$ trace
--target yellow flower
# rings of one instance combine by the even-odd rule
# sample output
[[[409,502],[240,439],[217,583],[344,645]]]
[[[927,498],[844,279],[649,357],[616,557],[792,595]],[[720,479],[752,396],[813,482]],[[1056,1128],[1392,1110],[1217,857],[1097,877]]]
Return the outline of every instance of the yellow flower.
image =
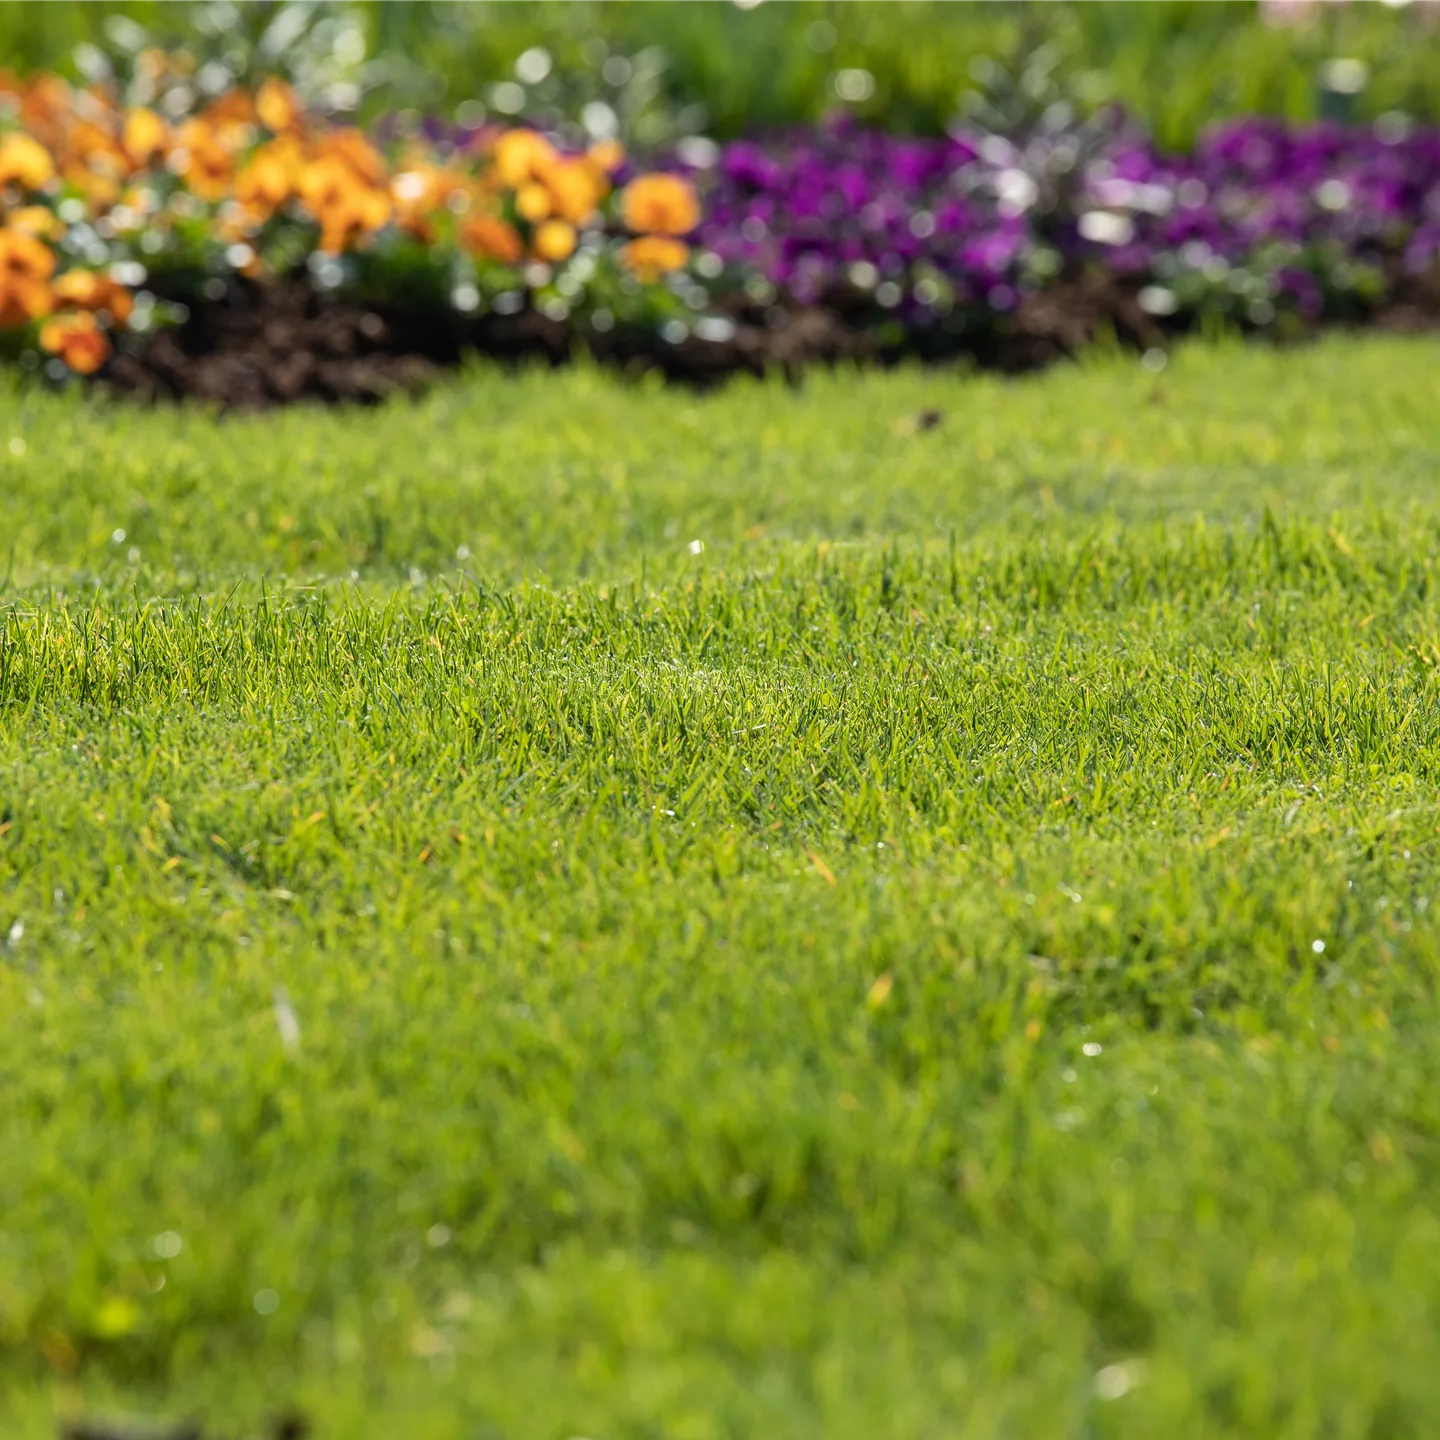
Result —
[[[64,233],[65,227],[54,212],[42,205],[21,206],[7,216],[7,223],[16,230],[43,240],[54,240]]]
[[[0,142],[0,186],[15,184],[26,190],[38,190],[52,178],[55,172],[54,163],[48,151],[30,136],[17,131],[6,134]]]
[[[55,266],[55,257],[48,247],[32,235],[11,227],[0,228],[0,328],[11,328],[50,313],[53,304],[49,282]]]
[[[126,156],[136,169],[144,168],[163,157],[169,143],[169,127],[153,110],[141,107],[130,111],[125,120],[122,143]]]
[[[255,99],[255,111],[258,118],[265,127],[277,134],[295,129],[298,125],[302,114],[301,107],[293,89],[282,80],[272,77],[262,83]]]
[[[47,322],[41,329],[39,339],[42,348],[57,355],[73,370],[81,374],[90,374],[99,369],[109,355],[112,348],[107,338],[97,325],[94,315],[86,311],[58,317]]]
[[[520,236],[513,226],[498,216],[482,211],[467,216],[460,230],[462,243],[476,256],[512,265],[523,257],[523,246]]]
[[[532,236],[532,249],[536,258],[555,264],[568,258],[576,249],[577,237],[575,228],[566,220],[550,219],[539,225]]]
[[[650,174],[638,177],[625,188],[622,197],[622,211],[625,224],[633,231],[679,236],[693,231],[700,221],[700,206],[693,187],[683,178],[667,174]]]
[[[496,170],[501,181],[507,187],[516,189],[532,180],[544,180],[546,170],[559,158],[551,143],[537,132],[526,129],[514,129],[501,134],[495,142],[493,154]]]
[[[532,223],[537,223],[549,217],[551,213],[551,195],[546,186],[532,181],[521,186],[516,193],[515,203],[518,214],[524,219]]]
[[[682,241],[663,235],[648,235],[628,242],[621,250],[621,262],[643,280],[651,283],[663,274],[683,267],[689,256],[689,247]]]
[[[544,182],[550,191],[552,212],[576,225],[583,225],[589,220],[609,190],[609,184],[603,170],[587,157],[559,159],[547,170]]]
[[[110,277],[84,269],[69,270],[54,281],[52,291],[55,307],[60,310],[78,309],[91,312],[108,311],[116,322],[123,325],[133,311],[133,301],[129,291]]]

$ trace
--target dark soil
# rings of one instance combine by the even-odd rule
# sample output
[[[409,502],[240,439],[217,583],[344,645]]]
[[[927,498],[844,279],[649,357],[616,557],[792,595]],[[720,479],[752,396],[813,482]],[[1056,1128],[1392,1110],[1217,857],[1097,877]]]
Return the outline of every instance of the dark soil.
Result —
[[[162,1423],[134,1422],[88,1418],[62,1422],[58,1440],[205,1440],[200,1425],[190,1422],[168,1425]],[[298,1411],[286,1408],[273,1416],[268,1427],[268,1440],[304,1440],[310,1433],[309,1421]]]
[[[317,291],[304,276],[264,283],[234,282],[213,298],[178,292],[190,312],[184,323],[130,339],[96,378],[106,389],[152,400],[195,398],[230,408],[253,409],[300,401],[369,402],[422,387],[472,353],[512,362],[565,363],[581,350],[631,375],[656,370],[671,380],[709,386],[737,373],[782,373],[794,380],[811,364],[856,361],[886,363],[913,357],[934,361],[967,358],[987,367],[1023,371],[1075,353],[1106,329],[1132,345],[1160,344],[1165,337],[1127,292],[1089,279],[1030,298],[1002,324],[979,330],[938,329],[889,342],[857,297],[837,295],[830,304],[808,308],[736,305],[728,315],[734,332],[719,341],[690,334],[675,344],[621,327],[606,333],[586,332],[528,309],[516,314],[469,317],[435,304],[406,306]]]
[[[1164,345],[1174,335],[1141,308],[1133,290],[1110,276],[1094,273],[1060,281],[1023,300],[1014,312],[979,325],[951,322],[926,329],[886,328],[866,296],[840,293],[811,308],[735,304],[728,314],[734,331],[723,339],[702,339],[692,333],[675,343],[621,327],[601,335],[527,309],[513,315],[466,316],[437,303],[405,305],[319,291],[303,276],[259,283],[236,281],[208,298],[182,288],[164,298],[184,301],[190,313],[182,324],[130,338],[95,379],[104,389],[153,401],[195,398],[229,409],[257,409],[301,401],[374,403],[396,393],[417,391],[473,353],[509,362],[563,364],[582,351],[628,374],[658,372],[672,380],[707,387],[735,374],[781,373],[794,381],[809,365],[852,361],[887,364],[913,358],[929,363],[964,362],[1009,372],[1030,370],[1076,354],[1103,336],[1138,350]],[[1369,321],[1389,329],[1434,329],[1440,316],[1440,297],[1412,286]]]

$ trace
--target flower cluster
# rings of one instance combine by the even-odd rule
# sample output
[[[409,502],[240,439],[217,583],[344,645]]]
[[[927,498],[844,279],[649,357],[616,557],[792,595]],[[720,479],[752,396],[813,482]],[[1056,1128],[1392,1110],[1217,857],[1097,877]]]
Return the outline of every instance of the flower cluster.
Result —
[[[701,242],[726,265],[809,304],[850,289],[874,294],[881,307],[893,308],[912,301],[920,313],[946,314],[958,304],[1007,309],[1014,303],[1028,234],[1022,214],[983,192],[988,167],[971,139],[898,139],[843,123],[791,134],[770,143],[738,142],[723,148],[706,192],[706,215],[700,230]]]
[[[199,278],[202,286],[309,266],[323,286],[366,278],[383,285],[387,270],[422,271],[461,309],[516,309],[528,299],[559,317],[588,300],[600,325],[627,307],[659,315],[680,303],[660,280],[684,269],[700,209],[691,185],[671,174],[634,174],[619,143],[607,140],[567,154],[545,135],[525,128],[481,131],[464,150],[411,139],[383,149],[357,128],[324,124],[278,79],[227,91],[180,115],[120,103],[103,87],[79,89],[47,74],[27,81],[0,79],[0,328],[32,337],[64,367],[89,374],[104,364],[117,331],[145,329],[165,317],[146,281],[167,271]],[[168,59],[157,52],[147,62],[162,73]],[[614,177],[624,166],[629,182],[617,190]]]
[[[1323,123],[1302,129],[1259,118],[1226,125],[1203,138],[1194,155],[1178,162],[1135,150],[1127,162],[1094,177],[1090,193],[1120,225],[1119,264],[1152,277],[1157,288],[1150,298],[1159,309],[1219,302],[1228,294],[1254,324],[1266,324],[1281,306],[1310,319],[1350,312],[1358,304],[1376,299],[1399,277],[1427,272],[1440,252],[1440,132],[1418,130],[1394,118],[1366,127]]]
[[[1227,125],[1206,136],[1191,157],[1165,156],[1117,110],[1079,122],[1059,106],[1051,119],[1015,136],[962,130],[942,140],[900,139],[846,125],[726,146],[703,185],[706,204],[700,239],[726,264],[803,303],[842,302],[858,289],[911,325],[942,321],[966,305],[1000,313],[1061,275],[1097,265],[1135,285],[1142,304],[1157,316],[1218,310],[1262,328],[1288,312],[1310,320],[1345,313],[1378,299],[1403,275],[1427,272],[1440,254],[1440,134],[1390,117],[1369,128],[1325,123],[1302,127],[1259,118]]]
[[[192,86],[184,55],[139,51],[127,101],[106,82],[79,89],[52,75],[0,80],[0,343],[46,351],[56,372],[94,373],[125,331],[141,332],[177,313],[175,276],[212,299],[231,280],[308,270],[319,287],[416,294],[469,313],[534,311],[599,331],[628,323],[668,339],[734,333],[730,321],[712,312],[736,301],[835,305],[862,322],[914,331],[991,323],[1043,287],[1096,269],[1116,278],[1156,318],[1222,313],[1253,327],[1357,313],[1440,263],[1440,134],[1391,115],[1368,127],[1247,120],[1212,131],[1190,156],[1166,155],[1117,109],[1082,117],[1046,90],[1046,104],[974,106],[949,137],[899,138],[846,121],[722,147],[692,136],[650,174],[638,169],[615,134],[613,110],[588,125],[501,125],[381,127],[373,134],[318,118],[276,77],[249,88]]]

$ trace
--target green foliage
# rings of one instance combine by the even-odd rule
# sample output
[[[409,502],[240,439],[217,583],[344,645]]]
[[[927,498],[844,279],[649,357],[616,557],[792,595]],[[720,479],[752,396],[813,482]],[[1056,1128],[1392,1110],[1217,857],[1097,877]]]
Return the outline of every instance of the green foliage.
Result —
[[[1087,104],[1119,98],[1168,146],[1187,147],[1202,127],[1224,116],[1267,112],[1303,121],[1321,113],[1321,67],[1335,57],[1360,59],[1371,76],[1355,103],[1355,114],[1369,118],[1397,108],[1430,121],[1440,120],[1440,56],[1421,8],[1319,4],[1299,23],[1270,26],[1246,0],[1017,4],[1002,0],[960,5],[933,0],[804,0],[743,10],[731,4],[635,4],[628,0],[532,0],[524,5],[487,0],[313,5],[227,4],[225,24],[217,23],[221,5],[135,0],[101,6],[57,0],[44,6],[0,5],[0,42],[11,65],[70,67],[77,44],[113,49],[114,16],[133,19],[156,40],[191,43],[199,54],[234,54],[239,69],[283,11],[292,11],[304,40],[293,65],[318,86],[340,74],[368,85],[371,113],[401,105],[450,111],[466,100],[486,99],[525,50],[541,45],[581,88],[605,92],[597,76],[608,46],[625,58],[645,53],[644,94],[626,94],[636,113],[654,104],[652,123],[630,129],[664,136],[667,114],[702,111],[717,136],[820,117],[837,103],[833,77],[840,68],[869,70],[875,89],[858,111],[898,130],[938,131],[957,114],[976,61],[1011,65],[1038,44],[1056,48],[1063,85]],[[352,16],[364,26],[369,59],[362,68],[324,51]]]
[[[514,5],[487,0],[459,6],[422,0],[402,6],[377,3],[363,5],[374,50],[403,54],[430,78],[415,101],[450,105],[487,91],[528,47],[544,45],[565,69],[582,71],[596,59],[586,46],[599,36],[626,54],[657,46],[667,58],[664,82],[674,105],[700,103],[720,136],[820,117],[837,105],[833,76],[843,68],[867,69],[874,78],[874,94],[856,109],[898,131],[938,132],[958,113],[972,65],[983,58],[1009,66],[1042,42],[1059,51],[1061,82],[1088,103],[1120,98],[1169,146],[1187,146],[1203,126],[1225,116],[1261,112],[1308,120],[1318,114],[1320,67],[1335,56],[1357,58],[1369,65],[1372,79],[1359,99],[1359,113],[1374,116],[1396,107],[1435,120],[1439,60],[1423,17],[1370,6],[1315,6],[1316,13],[1297,26],[1267,26],[1251,3],[1097,3],[1036,5],[905,0],[838,4],[812,0],[742,9],[730,4],[636,5],[620,0]]]
[[[253,420],[115,409],[17,388],[0,401],[0,1042],[0,1412],[6,1435],[50,1436],[55,1404],[152,1408],[242,1434],[293,1402],[333,1437],[889,1435],[1419,1435],[1436,1409],[1437,933],[1440,612],[1433,341],[1351,340],[1294,352],[1190,347],[1158,378],[1115,356],[1022,382],[914,372],[744,384],[701,398],[590,373],[475,374],[426,399],[367,414],[295,411]]]

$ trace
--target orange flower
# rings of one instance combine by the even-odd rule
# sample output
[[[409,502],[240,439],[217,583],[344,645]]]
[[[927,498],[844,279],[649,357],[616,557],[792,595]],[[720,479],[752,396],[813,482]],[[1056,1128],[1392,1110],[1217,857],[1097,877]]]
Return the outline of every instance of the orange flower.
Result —
[[[320,250],[324,253],[339,253],[351,243],[379,229],[392,217],[392,206],[387,193],[362,181],[348,164],[333,155],[314,162],[306,167],[300,182],[300,197],[321,227]]]
[[[384,159],[357,128],[348,127],[333,131],[326,135],[316,148],[316,159],[337,159],[351,170],[356,179],[376,187],[385,185],[389,177]]]
[[[304,171],[303,153],[298,142],[290,136],[283,136],[258,149],[236,176],[234,191],[236,200],[258,221],[266,219],[297,194]]]
[[[108,311],[116,323],[125,324],[133,310],[133,300],[127,289],[109,277],[93,271],[77,269],[62,274],[53,284],[52,291],[56,309],[62,310]]]
[[[622,263],[644,281],[652,282],[664,274],[683,267],[689,257],[689,247],[682,241],[663,235],[648,235],[628,242],[621,250]]]
[[[57,355],[73,370],[81,374],[91,374],[100,368],[110,353],[111,347],[107,338],[99,328],[93,315],[86,311],[58,317],[49,321],[41,328],[39,340],[42,348]]]
[[[59,76],[52,74],[42,74],[22,84],[20,95],[19,123],[24,132],[53,150],[62,140],[65,127],[72,110],[72,92],[70,86]]]
[[[283,81],[271,76],[262,83],[255,100],[255,111],[261,123],[272,132],[280,133],[297,129],[302,113],[302,109],[293,89]]]
[[[55,258],[50,249],[34,236],[10,227],[0,228],[0,328],[11,328],[49,313],[52,307],[49,279],[55,268]]]
[[[256,105],[249,92],[241,88],[232,88],[219,95],[206,106],[201,117],[207,124],[218,130],[237,131],[252,125],[256,119]]]
[[[583,225],[589,220],[609,190],[609,184],[602,169],[587,157],[559,159],[546,171],[545,182],[551,194],[551,207],[554,213],[576,225]]]
[[[693,187],[683,178],[667,174],[651,174],[638,177],[625,188],[622,197],[622,210],[625,223],[631,230],[677,236],[686,234],[695,229],[700,219],[700,206]]]
[[[169,128],[155,111],[142,107],[130,111],[125,120],[122,143],[125,153],[133,167],[140,170],[163,157],[169,143]]]
[[[122,175],[130,168],[128,158],[110,123],[111,119],[97,108],[86,91],[80,98],[89,103],[85,106],[93,118],[79,121],[71,126],[66,139],[63,168],[67,174],[78,169],[87,169],[110,180]]]
[[[474,254],[481,258],[490,259],[506,264],[516,264],[523,257],[523,246],[518,232],[509,223],[497,216],[483,211],[468,216],[461,227],[461,242]]]
[[[547,171],[559,158],[553,147],[545,137],[534,131],[526,129],[515,129],[502,133],[495,142],[493,154],[496,170],[502,183],[509,188],[516,189],[530,181],[545,181]]]
[[[215,127],[204,119],[192,119],[182,126],[177,137],[177,146],[170,154],[170,163],[176,174],[183,178],[191,191],[202,200],[217,201],[225,196],[235,175],[234,152]]]
[[[575,228],[565,220],[551,219],[539,225],[535,231],[532,240],[533,254],[539,259],[554,263],[567,259],[576,249],[577,237]]]
[[[17,131],[6,134],[0,142],[0,186],[14,184],[26,190],[39,190],[54,176],[55,167],[50,154],[43,146],[26,134]]]

